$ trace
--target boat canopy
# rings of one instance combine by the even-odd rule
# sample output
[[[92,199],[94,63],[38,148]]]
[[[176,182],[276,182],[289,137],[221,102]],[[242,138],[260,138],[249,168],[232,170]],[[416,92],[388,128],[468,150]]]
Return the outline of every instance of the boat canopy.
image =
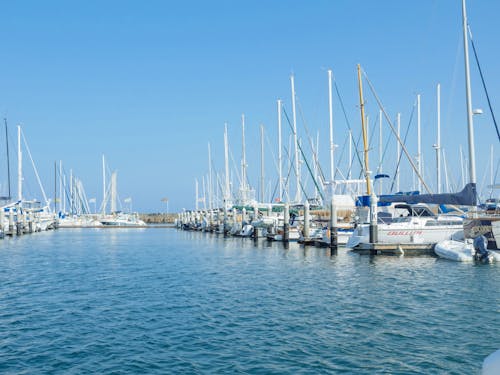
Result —
[[[461,206],[475,206],[477,201],[476,183],[468,183],[463,190],[457,193],[429,194],[419,194],[418,192],[414,192],[399,194],[401,193],[390,195],[382,195],[378,197],[379,205],[386,205],[394,202],[398,202],[412,204],[420,203],[435,204],[443,204]],[[369,206],[370,198],[369,196],[362,196],[357,199],[356,205]]]

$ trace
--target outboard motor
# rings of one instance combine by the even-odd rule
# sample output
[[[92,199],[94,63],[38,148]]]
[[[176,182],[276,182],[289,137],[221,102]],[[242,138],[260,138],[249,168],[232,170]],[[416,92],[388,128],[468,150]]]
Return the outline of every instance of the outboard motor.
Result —
[[[474,255],[474,259],[478,261],[480,261],[484,263],[488,263],[490,260],[490,255],[487,249],[487,239],[485,236],[481,235],[477,237],[476,237],[473,242],[474,251],[475,251]]]

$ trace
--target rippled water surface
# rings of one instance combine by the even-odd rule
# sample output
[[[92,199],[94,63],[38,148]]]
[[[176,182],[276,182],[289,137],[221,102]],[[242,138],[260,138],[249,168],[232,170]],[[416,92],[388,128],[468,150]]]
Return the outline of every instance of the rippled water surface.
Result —
[[[379,373],[402,374],[423,373],[478,374],[483,358],[500,347],[500,266],[452,263],[431,257],[379,257],[359,256],[342,249],[334,256],[328,249],[304,248],[292,243],[287,250],[282,245],[244,239],[224,239],[211,234],[180,232],[173,229],[62,230],[0,240],[0,372],[16,374],[55,373],[73,374],[206,373],[294,374],[339,373],[374,374]]]

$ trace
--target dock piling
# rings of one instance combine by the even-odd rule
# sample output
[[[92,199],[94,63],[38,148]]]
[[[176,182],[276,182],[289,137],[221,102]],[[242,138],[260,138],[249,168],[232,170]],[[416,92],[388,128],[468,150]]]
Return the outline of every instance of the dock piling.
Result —
[[[289,223],[290,219],[289,208],[289,203],[286,203],[284,209],[284,215],[283,234],[283,242],[288,242],[289,240]]]
[[[331,249],[336,251],[338,247],[337,218],[337,212],[333,197],[332,198],[330,204],[330,247]]]
[[[308,201],[309,200],[306,200],[304,206],[304,225],[303,234],[304,240],[308,240],[309,239],[310,231],[310,205]]]
[[[370,218],[369,235],[369,239],[370,243],[377,243],[378,241],[378,230],[377,223],[378,219],[377,212],[377,204],[378,200],[375,194],[371,194],[370,199]]]

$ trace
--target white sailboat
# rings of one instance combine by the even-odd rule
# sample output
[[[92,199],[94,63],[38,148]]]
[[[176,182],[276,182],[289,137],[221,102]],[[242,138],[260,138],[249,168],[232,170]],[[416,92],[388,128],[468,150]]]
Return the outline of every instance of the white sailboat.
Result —
[[[104,226],[122,227],[127,226],[146,226],[146,223],[140,219],[138,214],[130,212],[128,213],[120,211],[117,208],[118,199],[117,186],[117,171],[112,172],[109,185],[106,188],[105,179],[106,175],[105,164],[105,160],[103,155],[103,191],[104,197],[102,205],[102,215],[99,219],[99,222]],[[110,206],[110,213],[106,214],[106,209],[109,202]]]
[[[495,215],[487,215],[483,217],[479,217],[475,212],[472,217],[465,220],[464,225],[464,234],[467,240],[463,241],[444,241],[436,244],[434,251],[439,257],[455,261],[467,261],[478,260],[487,261],[500,260],[500,253],[494,251],[500,249],[500,217]],[[476,180],[475,157],[475,151],[473,125],[473,116],[471,95],[469,62],[468,49],[468,29],[465,0],[462,0],[462,15],[464,47],[466,92],[466,98],[468,126],[469,160],[469,169],[470,181],[475,187]]]
[[[463,238],[463,217],[456,215],[440,215],[434,214],[428,206],[424,204],[395,204],[393,216],[387,220],[378,223],[378,241],[381,243],[401,244],[406,243],[421,244],[436,243],[440,241],[452,239],[459,239]],[[361,224],[357,226],[347,244],[347,247],[353,248],[359,244],[369,242],[369,224]]]

